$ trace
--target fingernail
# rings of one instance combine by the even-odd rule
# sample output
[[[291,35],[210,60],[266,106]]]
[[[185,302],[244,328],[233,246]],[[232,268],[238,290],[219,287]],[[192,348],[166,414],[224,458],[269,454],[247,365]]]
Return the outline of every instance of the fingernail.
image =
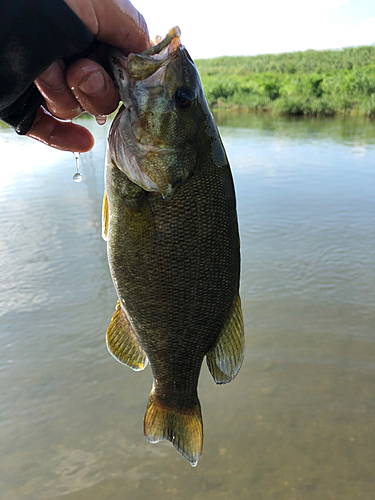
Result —
[[[56,61],[50,65],[50,66],[45,72],[40,75],[38,79],[43,83],[49,87],[54,90],[58,90],[62,88],[65,84],[65,79],[59,63]]]
[[[89,96],[94,96],[105,89],[106,83],[103,75],[101,71],[94,73],[90,74],[86,79],[82,81],[78,87],[82,92]]]
[[[106,123],[107,117],[108,116],[102,115],[97,115],[95,116],[96,122],[100,125],[104,125]]]

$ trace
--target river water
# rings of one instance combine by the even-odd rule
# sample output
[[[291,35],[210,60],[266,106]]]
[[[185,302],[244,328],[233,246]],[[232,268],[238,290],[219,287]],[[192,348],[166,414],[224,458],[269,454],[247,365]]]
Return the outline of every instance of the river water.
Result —
[[[1,170],[0,175],[0,408],[0,488],[2,500],[50,499],[63,497],[70,500],[171,499],[337,500],[374,499],[375,482],[375,123],[360,118],[290,119],[259,115],[221,113],[216,118],[231,162],[236,187],[242,248],[242,274],[241,291],[246,328],[247,352],[239,377],[226,386],[215,386],[204,364],[199,385],[205,432],[203,455],[195,470],[168,443],[148,444],[143,437],[143,416],[151,384],[150,368],[137,374],[116,362],[105,350],[105,332],[117,302],[107,265],[105,244],[100,237],[105,145],[108,126],[100,127],[93,121],[84,121],[97,138],[94,150],[81,156],[82,183],[74,184],[75,162],[73,154],[58,152],[0,127]]]

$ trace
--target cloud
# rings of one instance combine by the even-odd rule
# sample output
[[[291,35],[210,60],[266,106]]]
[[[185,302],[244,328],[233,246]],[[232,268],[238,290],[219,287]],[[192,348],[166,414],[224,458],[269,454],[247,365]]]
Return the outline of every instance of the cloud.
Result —
[[[371,44],[375,42],[375,16],[374,16],[361,23],[360,25],[354,27],[352,34],[353,40],[356,40],[351,44],[361,44],[359,45],[367,44]]]
[[[245,2],[238,0],[232,0],[226,4],[206,2],[202,0],[191,0],[187,3],[164,0],[161,8],[159,2],[141,0],[135,4],[144,15],[149,25],[151,34],[164,34],[174,25],[179,25],[182,31],[182,40],[194,59],[224,55],[248,55],[312,49],[337,48],[350,45],[368,44],[375,41],[374,19],[370,18],[356,26],[332,21],[332,14],[349,3],[349,0],[316,0],[312,2],[304,2],[300,0],[267,0],[259,2]]]

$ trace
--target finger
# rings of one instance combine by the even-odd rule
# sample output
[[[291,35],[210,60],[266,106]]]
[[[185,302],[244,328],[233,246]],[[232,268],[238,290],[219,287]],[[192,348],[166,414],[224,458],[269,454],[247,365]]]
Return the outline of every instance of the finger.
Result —
[[[67,69],[66,78],[71,91],[84,110],[93,115],[107,115],[115,111],[119,102],[118,93],[111,78],[104,68],[97,63],[89,59],[80,59],[74,63]]]
[[[128,55],[130,52],[137,53],[141,52],[150,46],[150,42],[147,25],[143,17],[135,8],[129,0],[116,0],[104,2],[101,0],[92,0],[88,3],[87,0],[64,0],[70,7],[86,25],[95,36],[99,40],[106,44],[115,46],[123,51]]]
[[[85,128],[79,125],[74,124],[71,122],[63,122],[58,120],[52,116],[42,107],[40,107],[35,120],[31,128],[26,135],[54,148],[66,151],[77,152],[85,152],[91,150],[94,144],[94,139],[91,133]]]
[[[111,3],[111,8],[108,9],[106,3],[99,0],[94,0],[96,14],[98,19],[100,20],[98,33],[96,34],[96,38],[110,45],[116,46],[127,54],[132,53],[139,53],[150,47],[150,40],[147,25],[143,16],[128,0],[117,0]]]
[[[82,109],[66,84],[65,73],[65,64],[61,61],[55,61],[48,67],[46,71],[39,76],[34,82],[45,100],[48,110],[55,116],[62,119],[71,119],[81,114],[82,113]]]

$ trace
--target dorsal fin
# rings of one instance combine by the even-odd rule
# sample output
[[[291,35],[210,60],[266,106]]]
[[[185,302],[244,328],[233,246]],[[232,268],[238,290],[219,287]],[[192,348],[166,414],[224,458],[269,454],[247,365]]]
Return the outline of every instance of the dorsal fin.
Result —
[[[220,333],[217,341],[213,348],[206,354],[206,359],[209,370],[216,383],[221,384],[227,383],[234,379],[241,367],[244,355],[245,345],[244,329],[243,320],[240,297],[238,295],[235,300],[230,314],[226,323]]]
[[[136,371],[144,370],[148,363],[148,359],[144,351],[140,345],[127,317],[121,306],[120,301],[117,301],[116,310],[113,316],[110,324],[108,328],[106,337],[107,347],[109,351],[118,361]]]

